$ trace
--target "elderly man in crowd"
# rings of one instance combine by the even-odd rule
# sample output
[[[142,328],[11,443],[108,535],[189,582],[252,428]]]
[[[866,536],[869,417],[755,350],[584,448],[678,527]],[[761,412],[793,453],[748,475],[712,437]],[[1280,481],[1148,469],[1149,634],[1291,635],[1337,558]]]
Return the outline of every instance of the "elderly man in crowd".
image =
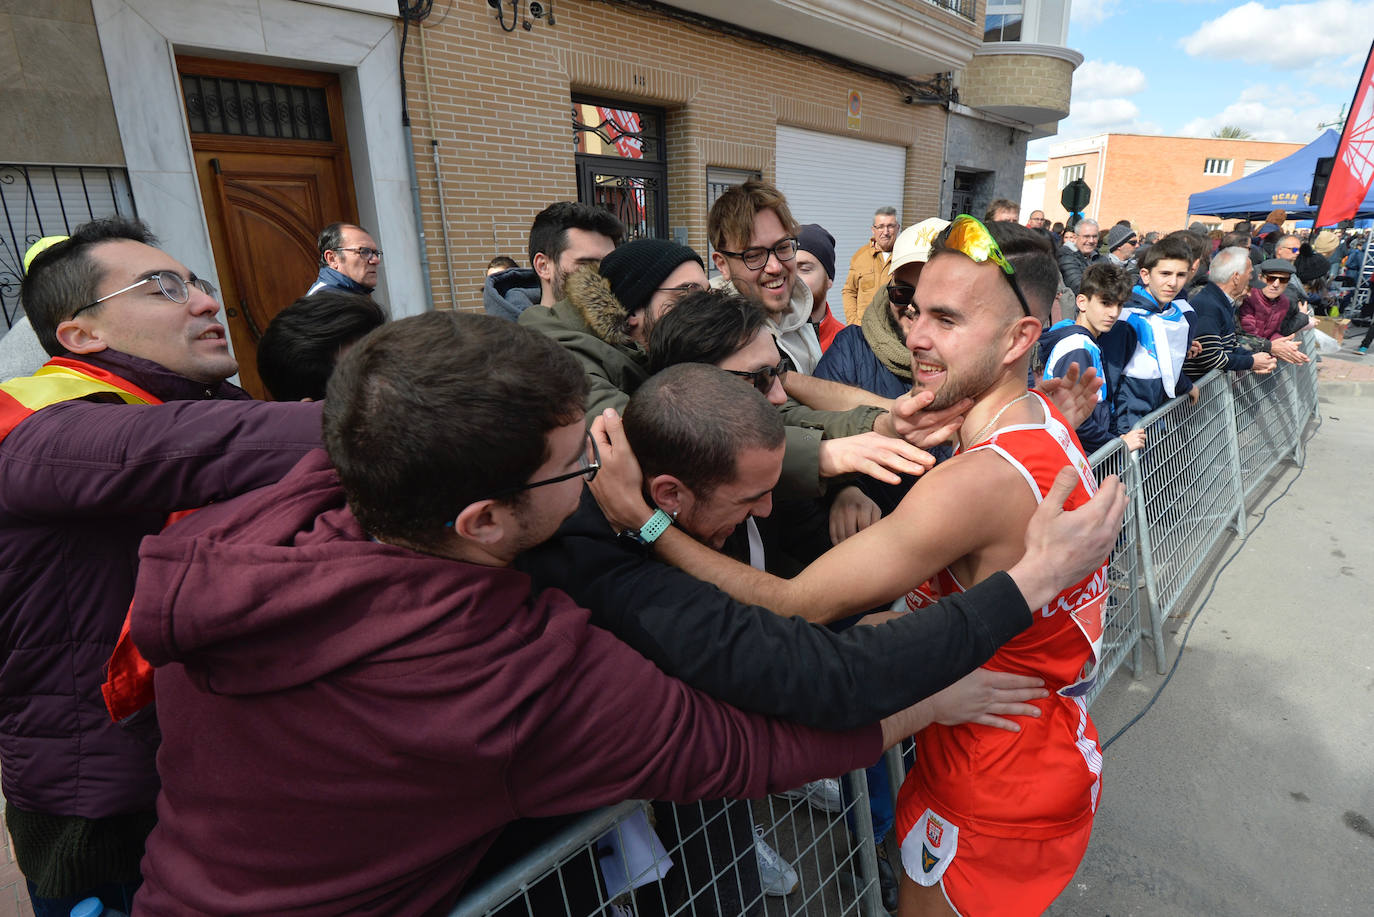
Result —
[[[871,239],[851,257],[845,285],[841,294],[846,324],[859,324],[876,291],[886,285],[891,272],[889,265],[893,246],[900,227],[895,207],[885,206],[875,210]]]

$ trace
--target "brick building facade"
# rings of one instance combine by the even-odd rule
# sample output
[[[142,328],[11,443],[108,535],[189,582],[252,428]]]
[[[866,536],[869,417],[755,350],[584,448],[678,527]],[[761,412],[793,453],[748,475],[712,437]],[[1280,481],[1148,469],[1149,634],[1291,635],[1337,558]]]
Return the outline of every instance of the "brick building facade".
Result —
[[[668,233],[706,252],[707,169],[718,168],[755,172],[773,180],[777,126],[786,125],[898,145],[907,149],[903,213],[938,213],[946,112],[939,106],[908,104],[895,84],[795,51],[778,49],[635,7],[587,0],[558,2],[556,27],[537,21],[529,31],[504,32],[487,6],[457,4],[442,21],[413,30],[405,60],[435,305],[475,308],[484,266],[494,254],[508,254],[525,263],[528,230],[534,215],[551,201],[578,199],[570,109],[575,93],[628,106],[651,106],[665,110]],[[862,115],[858,129],[850,128],[846,100],[853,89],[862,93]],[[836,169],[862,169],[863,162],[836,162]],[[450,236],[445,244],[441,214],[446,215]],[[956,18],[932,6],[929,15]]]
[[[1172,137],[1128,134],[1105,134],[1051,145],[1045,173],[1042,208],[1051,222],[1064,220],[1068,215],[1060,203],[1061,189],[1075,177],[1082,177],[1093,191],[1086,214],[1105,226],[1128,218],[1139,232],[1168,231],[1185,227],[1196,218],[1210,223],[1206,215],[1187,214],[1188,195],[1226,184],[1297,151],[1302,144],[1229,139]]]

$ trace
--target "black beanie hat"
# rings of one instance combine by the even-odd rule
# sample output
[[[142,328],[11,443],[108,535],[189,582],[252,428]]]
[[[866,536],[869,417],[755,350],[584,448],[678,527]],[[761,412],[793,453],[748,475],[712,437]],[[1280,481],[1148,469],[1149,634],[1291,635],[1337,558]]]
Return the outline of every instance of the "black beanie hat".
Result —
[[[680,265],[688,261],[694,261],[705,268],[700,256],[691,248],[666,240],[645,238],[631,241],[619,246],[601,260],[599,271],[629,316],[642,309],[668,276]]]
[[[801,227],[797,237],[799,248],[810,253],[821,263],[831,281],[835,279],[835,239],[830,233],[818,224],[806,224]]]

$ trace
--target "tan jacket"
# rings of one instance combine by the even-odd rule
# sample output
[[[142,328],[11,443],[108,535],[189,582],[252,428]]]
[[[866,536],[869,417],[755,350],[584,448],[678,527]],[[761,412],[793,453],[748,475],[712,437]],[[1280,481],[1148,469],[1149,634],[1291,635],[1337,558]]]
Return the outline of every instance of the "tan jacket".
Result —
[[[852,256],[842,295],[845,319],[848,324],[858,324],[877,290],[886,286],[890,278],[890,253],[883,253],[871,238],[868,243]]]

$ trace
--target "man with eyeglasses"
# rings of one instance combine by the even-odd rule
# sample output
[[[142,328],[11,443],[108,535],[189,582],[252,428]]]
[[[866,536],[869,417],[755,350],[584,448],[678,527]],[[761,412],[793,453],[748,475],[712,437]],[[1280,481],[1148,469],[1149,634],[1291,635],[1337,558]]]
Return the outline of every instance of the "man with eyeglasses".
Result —
[[[1064,284],[1076,295],[1080,290],[1083,274],[1090,265],[1102,257],[1099,252],[1100,229],[1096,221],[1089,219],[1082,219],[1073,227],[1074,241],[1071,249],[1066,238],[1065,246],[1058,252],[1058,263]]]
[[[93,895],[126,913],[139,882],[143,840],[154,823],[156,726],[149,715],[121,727],[106,712],[100,686],[133,592],[140,539],[161,529],[172,512],[200,507],[275,482],[319,440],[320,404],[263,404],[224,380],[237,370],[209,283],[164,251],[138,221],[117,218],[85,224],[32,259],[20,298],[38,339],[52,358],[37,374],[0,383],[0,629],[0,691],[8,700],[0,725],[6,820],[36,914],[67,914],[77,901]]]
[[[798,371],[809,374],[822,356],[815,328],[808,322],[813,308],[811,291],[795,277],[800,226],[793,217],[784,196],[776,187],[753,178],[742,184],[728,188],[714,202],[708,215],[708,235],[713,249],[712,258],[721,275],[712,280],[712,286],[753,298],[763,306],[779,346]]]
[[[744,601],[824,623],[891,601],[895,611],[924,613],[936,599],[958,595],[1026,554],[1025,544],[1038,530],[1046,500],[1084,508],[1107,501],[1124,508],[1125,491],[1113,476],[1097,485],[1068,420],[1026,385],[1030,352],[1041,332],[1042,314],[1029,314],[1013,268],[998,244],[999,228],[961,215],[921,271],[914,299],[916,313],[906,342],[913,355],[914,385],[936,393],[935,406],[974,398],[959,434],[961,450],[910,492],[894,513],[840,544],[791,579],[781,579],[731,560],[670,529],[654,542],[655,554]],[[917,734],[917,764],[897,801],[903,865],[902,912],[910,914],[1041,914],[1071,880],[1087,846],[1100,789],[1101,755],[1083,697],[1093,684],[1102,640],[1101,615],[1106,592],[1105,545],[1083,578],[1036,610],[1032,626],[996,653],[986,668],[1043,678],[1047,694],[1031,701],[1041,715],[1021,721],[1019,732],[1003,732],[979,723],[930,727]],[[650,515],[647,505],[593,485],[606,516],[616,525],[630,525]],[[622,431],[609,419],[597,441],[606,468],[634,462]],[[1040,252],[1047,273],[1054,273],[1048,252]]]
[[[852,255],[842,295],[846,324],[858,325],[877,291],[885,286],[891,274],[891,254],[900,227],[896,207],[884,206],[875,210],[871,240]]]
[[[558,589],[539,589],[512,561],[551,537],[578,505],[584,481],[598,479],[618,492],[639,489],[635,475],[603,471],[583,415],[586,377],[571,356],[547,338],[494,317],[432,311],[386,325],[356,345],[338,363],[324,403],[324,450],[311,452],[278,484],[205,509],[145,542],[130,621],[133,638],[154,666],[162,731],[160,821],[148,840],[139,914],[240,913],[323,915],[382,909],[397,914],[447,914],[496,836],[515,819],[565,815],[631,799],[755,798],[867,763],[930,715],[921,707],[848,731],[827,733],[740,712],[687,687],[589,620],[588,612]],[[664,520],[636,520],[646,540]]]
[[[332,289],[344,292],[371,295],[378,285],[377,273],[383,254],[372,235],[358,225],[336,222],[322,229],[317,240],[320,268],[318,277],[304,295],[311,295],[323,289]]]

